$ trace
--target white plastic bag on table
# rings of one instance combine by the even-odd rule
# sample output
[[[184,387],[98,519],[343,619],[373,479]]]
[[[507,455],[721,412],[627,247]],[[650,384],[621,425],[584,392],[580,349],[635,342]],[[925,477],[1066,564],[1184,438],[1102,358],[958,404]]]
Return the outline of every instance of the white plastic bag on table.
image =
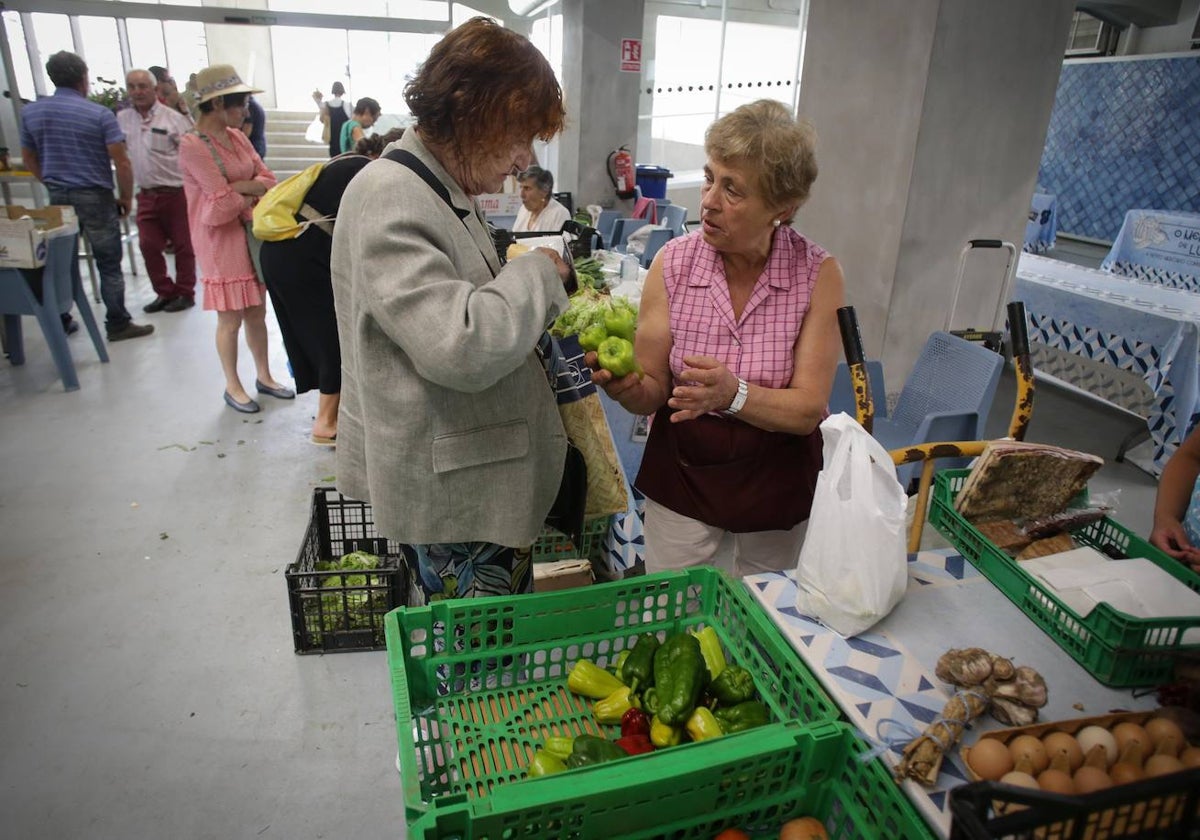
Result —
[[[843,412],[829,416],[821,425],[823,440],[823,468],[818,477],[807,531],[797,567],[797,610],[815,618],[844,637],[859,635],[887,615],[902,598],[907,585],[906,518],[907,497],[898,481],[891,456],[860,424]]]

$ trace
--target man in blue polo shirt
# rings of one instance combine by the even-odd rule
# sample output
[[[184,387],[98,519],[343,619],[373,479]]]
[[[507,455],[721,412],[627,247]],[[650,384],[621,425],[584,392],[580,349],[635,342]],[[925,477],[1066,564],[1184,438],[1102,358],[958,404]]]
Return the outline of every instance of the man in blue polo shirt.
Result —
[[[114,113],[86,98],[89,86],[86,64],[80,56],[62,50],[49,58],[45,69],[57,89],[52,97],[43,98],[22,107],[20,134],[23,163],[46,186],[52,204],[74,206],[81,231],[89,240],[101,277],[101,292],[106,308],[106,330],[108,341],[119,341],[149,335],[155,327],[134,324],[125,306],[120,217],[130,212],[133,185],[132,166]],[[113,198],[113,165],[117,174],[118,198]],[[73,261],[73,270],[78,278],[78,261]]]

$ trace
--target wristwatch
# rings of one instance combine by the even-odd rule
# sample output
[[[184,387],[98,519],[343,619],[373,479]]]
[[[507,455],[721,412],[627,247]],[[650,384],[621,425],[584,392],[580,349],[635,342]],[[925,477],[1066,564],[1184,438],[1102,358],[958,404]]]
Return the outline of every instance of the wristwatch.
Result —
[[[738,383],[737,390],[730,405],[723,413],[729,416],[737,415],[743,408],[746,402],[748,394],[748,383],[743,379],[739,378]]]

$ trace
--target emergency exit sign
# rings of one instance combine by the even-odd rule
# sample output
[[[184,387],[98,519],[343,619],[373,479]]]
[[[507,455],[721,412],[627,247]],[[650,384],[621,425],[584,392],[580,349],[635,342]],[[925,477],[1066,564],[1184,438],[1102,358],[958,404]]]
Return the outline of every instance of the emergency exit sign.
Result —
[[[621,42],[620,70],[623,72],[629,72],[640,73],[642,68],[642,43],[640,39],[633,39],[625,38]]]

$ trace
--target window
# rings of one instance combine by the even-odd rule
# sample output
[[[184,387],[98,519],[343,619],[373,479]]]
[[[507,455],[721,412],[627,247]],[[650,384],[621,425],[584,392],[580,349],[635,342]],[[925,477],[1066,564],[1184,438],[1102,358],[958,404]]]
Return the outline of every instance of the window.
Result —
[[[781,11],[767,0],[742,0],[736,7],[728,0],[688,9],[679,4],[649,0],[646,4],[644,59],[639,112],[638,163],[663,165],[675,173],[675,183],[699,178],[704,163],[703,134],[713,120],[743,104],[762,98],[778,99],[793,108],[797,98],[804,3],[798,11]]]
[[[85,16],[81,16],[77,19],[81,42],[78,49],[88,65],[89,77],[93,89],[103,88],[113,85],[124,89],[124,71],[115,19]]]

